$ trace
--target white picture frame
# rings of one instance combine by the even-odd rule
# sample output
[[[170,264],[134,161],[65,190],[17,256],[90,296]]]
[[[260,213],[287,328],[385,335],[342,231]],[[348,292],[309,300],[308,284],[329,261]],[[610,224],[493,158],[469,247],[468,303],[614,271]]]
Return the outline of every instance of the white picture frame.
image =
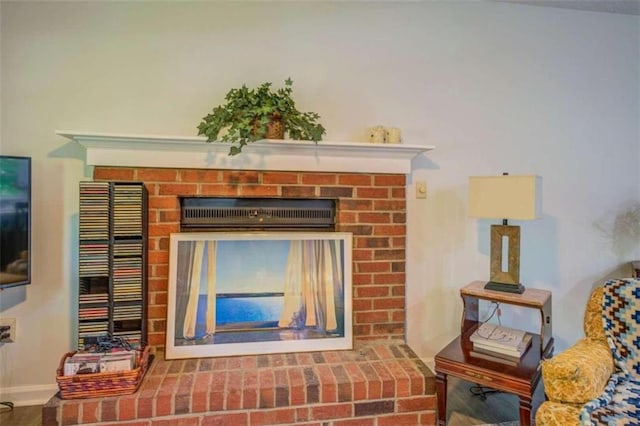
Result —
[[[174,233],[170,235],[169,276],[165,357],[171,359],[353,349],[352,314],[352,234],[342,232],[271,232],[204,232]]]

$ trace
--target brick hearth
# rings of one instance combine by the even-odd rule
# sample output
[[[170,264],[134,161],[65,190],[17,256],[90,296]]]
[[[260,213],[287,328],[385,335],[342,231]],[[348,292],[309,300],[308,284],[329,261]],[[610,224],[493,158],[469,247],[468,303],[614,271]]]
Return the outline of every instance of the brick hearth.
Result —
[[[206,425],[245,426],[264,425],[367,426],[434,425],[436,400],[434,376],[407,345],[387,343],[359,343],[353,351],[335,351],[166,361],[158,354],[137,393],[126,396],[78,400],[64,400],[54,397],[43,408],[43,426],[83,424],[142,425]]]
[[[128,396],[80,400],[62,400],[55,396],[43,408],[43,425],[101,424],[150,425],[259,425],[282,424],[335,426],[435,425],[435,396],[433,375],[405,343],[405,309],[406,175],[388,174],[252,171],[117,167],[95,166],[94,180],[143,181],[149,192],[148,321],[148,342],[156,356],[139,391]],[[333,198],[337,200],[338,231],[353,233],[353,315],[355,350],[337,351],[165,361],[163,354],[166,331],[169,234],[180,229],[179,196]]]

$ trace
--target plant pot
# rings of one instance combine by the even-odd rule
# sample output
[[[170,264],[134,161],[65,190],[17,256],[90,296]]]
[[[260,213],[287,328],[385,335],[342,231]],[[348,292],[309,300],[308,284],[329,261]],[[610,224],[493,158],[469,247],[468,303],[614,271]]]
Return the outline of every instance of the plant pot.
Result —
[[[267,128],[266,139],[284,139],[284,125],[282,120],[278,119],[274,120],[267,124]]]
[[[265,134],[261,136],[266,139],[284,139],[284,125],[281,119],[280,115],[273,114],[271,118],[271,122],[267,123]],[[253,133],[258,135],[258,123],[256,120],[253,125]]]

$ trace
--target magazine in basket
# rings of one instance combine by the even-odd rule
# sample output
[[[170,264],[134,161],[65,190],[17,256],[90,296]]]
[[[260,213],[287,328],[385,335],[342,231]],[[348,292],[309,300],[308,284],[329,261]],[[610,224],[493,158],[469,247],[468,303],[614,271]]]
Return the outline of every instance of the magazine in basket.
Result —
[[[141,350],[135,350],[135,367],[128,370],[123,370],[123,363],[128,361],[119,360],[113,362],[119,363],[118,368],[113,364],[104,365],[102,372],[99,358],[95,354],[87,355],[84,363],[67,362],[68,358],[73,358],[76,353],[68,353],[63,356],[58,367],[56,379],[60,390],[60,397],[64,399],[85,398],[122,395],[134,393],[139,387],[150,364],[149,346]],[[68,373],[72,373],[76,367],[78,363],[75,374],[65,374],[65,366]]]

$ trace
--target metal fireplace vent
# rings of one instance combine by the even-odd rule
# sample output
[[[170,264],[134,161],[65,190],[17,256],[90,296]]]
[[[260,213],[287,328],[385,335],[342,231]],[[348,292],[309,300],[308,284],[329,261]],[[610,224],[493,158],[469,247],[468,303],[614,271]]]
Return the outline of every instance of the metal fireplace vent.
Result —
[[[225,198],[203,197],[181,197],[181,226],[182,230],[207,229],[251,230],[264,229],[314,229],[323,228],[331,230],[335,228],[335,215],[336,209],[335,200],[327,199],[277,199],[255,198]]]

